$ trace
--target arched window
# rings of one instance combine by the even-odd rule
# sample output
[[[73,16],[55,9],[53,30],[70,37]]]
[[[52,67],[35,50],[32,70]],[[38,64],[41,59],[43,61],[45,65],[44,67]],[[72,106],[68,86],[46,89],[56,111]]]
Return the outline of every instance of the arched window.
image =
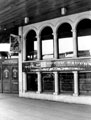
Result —
[[[53,58],[53,34],[52,36],[53,31],[52,31],[51,27],[48,27],[48,26],[44,28],[41,33],[41,37],[42,49],[41,47],[42,51],[41,49],[42,53],[42,59],[49,59]]]
[[[37,59],[37,45],[36,32],[34,30],[30,30],[27,35],[26,38],[26,60],[33,60]]]
[[[91,20],[87,19],[84,19],[80,21],[77,26],[77,35],[78,49],[78,57],[81,57],[86,56],[84,57],[89,56],[91,55]]]
[[[58,36],[58,44],[59,54],[59,58],[72,57],[73,55],[73,45],[72,34],[71,29],[72,29],[70,24],[66,23],[62,23],[64,24],[60,25],[57,31],[57,36],[58,34],[57,38]]]

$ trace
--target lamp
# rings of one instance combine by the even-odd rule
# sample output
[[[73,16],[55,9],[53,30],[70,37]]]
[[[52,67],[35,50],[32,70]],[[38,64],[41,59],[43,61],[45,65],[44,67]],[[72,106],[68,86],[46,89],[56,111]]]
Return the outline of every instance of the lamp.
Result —
[[[67,11],[67,10],[65,6],[65,0],[63,0],[63,6],[62,4],[63,7],[61,9],[61,15],[65,15]]]
[[[66,13],[66,9],[67,8],[63,7],[61,9],[61,15],[65,15]]]
[[[29,17],[25,17],[24,20],[24,22],[26,25],[29,21]]]

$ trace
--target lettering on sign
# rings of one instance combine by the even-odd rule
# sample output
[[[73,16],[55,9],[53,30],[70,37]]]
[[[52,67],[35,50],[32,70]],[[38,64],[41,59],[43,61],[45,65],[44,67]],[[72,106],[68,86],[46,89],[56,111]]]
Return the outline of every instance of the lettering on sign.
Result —
[[[30,62],[24,62],[23,65],[23,72],[36,71],[66,71],[73,70],[74,72],[74,70],[78,71],[82,70],[81,71],[87,70],[91,70],[91,59],[70,59],[68,60],[58,60],[48,61],[44,61]]]

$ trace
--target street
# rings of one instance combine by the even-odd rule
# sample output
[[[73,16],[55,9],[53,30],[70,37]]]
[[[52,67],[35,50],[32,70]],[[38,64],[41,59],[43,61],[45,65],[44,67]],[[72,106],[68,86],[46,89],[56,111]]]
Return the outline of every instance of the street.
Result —
[[[89,105],[85,105],[71,104],[59,102],[48,101],[38,100],[31,99],[25,98],[19,98],[17,94],[0,94],[0,120],[91,120],[91,106]]]

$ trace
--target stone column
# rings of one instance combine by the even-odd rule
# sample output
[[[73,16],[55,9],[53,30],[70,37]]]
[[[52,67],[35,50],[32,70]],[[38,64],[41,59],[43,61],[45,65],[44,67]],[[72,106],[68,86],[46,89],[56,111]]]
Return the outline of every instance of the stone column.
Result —
[[[72,28],[73,38],[73,52],[75,59],[77,56],[78,47],[77,38],[77,33],[75,27],[73,30]],[[78,90],[78,72],[76,71],[73,72],[74,76],[74,94],[72,95],[77,96],[79,95]]]
[[[22,55],[23,53],[22,57],[23,61],[26,61],[26,39],[23,38],[22,45],[23,43],[22,48],[23,48],[22,51]]]
[[[22,76],[22,83],[21,88],[22,86],[22,92],[26,92],[27,90],[27,82],[26,73],[24,72],[22,72],[22,62],[26,60],[26,39],[24,39],[23,32],[23,27],[20,28],[20,30],[22,35],[21,39],[23,40],[21,40],[22,44],[22,49],[20,55],[19,53],[19,58],[21,62],[21,72],[19,78],[19,80]],[[21,56],[21,57],[20,58],[20,56]],[[20,82],[20,84],[21,84],[21,83]]]
[[[37,72],[38,78],[38,89],[37,93],[41,93],[42,92],[42,88],[41,77],[41,72]]]
[[[42,48],[41,43],[41,38],[38,32],[36,36],[37,40],[37,59],[40,60],[41,60],[41,46]]]
[[[57,95],[59,94],[59,89],[58,76],[58,72],[54,72],[55,79],[54,77],[55,81],[54,80],[55,85],[55,90],[54,94]]]
[[[58,57],[58,42],[57,38],[56,29],[53,33],[54,43],[54,58],[57,59]]]
[[[76,71],[72,72],[74,73],[74,92],[73,96],[78,96],[79,95],[79,91],[78,87],[79,89],[78,84],[78,72]]]
[[[74,57],[77,57],[77,50],[78,52],[77,48],[78,50],[77,40],[77,36],[76,29],[72,29],[73,39],[73,51]]]
[[[37,37],[36,35],[37,41],[37,59],[40,60],[41,60],[41,38],[39,34],[39,32],[37,32]],[[38,89],[37,93],[41,93],[42,89],[42,88],[41,84],[42,86],[41,79],[41,72],[39,72],[41,71],[37,72],[38,78]]]
[[[18,63],[19,62],[18,66],[19,70],[19,96],[23,91],[23,82],[22,77],[23,79],[22,72],[22,53],[23,47],[22,49],[23,41],[23,27],[19,27],[19,34],[21,37],[21,52],[19,52],[19,57],[18,61],[19,59]]]

